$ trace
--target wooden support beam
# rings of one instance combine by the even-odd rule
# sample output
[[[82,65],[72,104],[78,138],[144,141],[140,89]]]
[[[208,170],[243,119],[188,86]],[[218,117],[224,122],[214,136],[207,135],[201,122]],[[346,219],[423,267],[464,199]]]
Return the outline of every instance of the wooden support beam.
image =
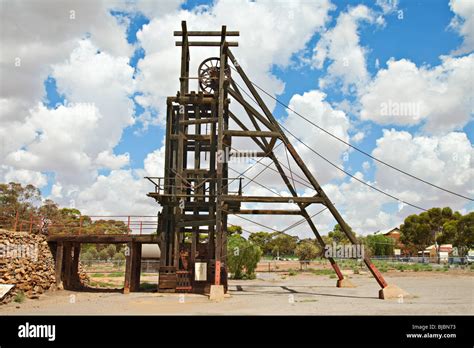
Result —
[[[229,155],[231,157],[239,158],[240,157],[267,157],[268,155],[267,153],[263,152],[242,151],[241,151],[237,152],[230,152]]]
[[[80,256],[81,244],[76,242],[72,244],[72,251],[73,253],[71,267],[71,286],[74,290],[75,289],[79,288],[81,284],[80,282],[79,273],[79,264]]]
[[[229,112],[229,116],[244,130],[250,130],[238,119],[239,118],[235,115],[230,111]],[[263,150],[267,149],[266,148],[258,137],[251,137],[258,146]]]
[[[130,293],[131,288],[132,272],[132,263],[133,265],[132,257],[133,259],[132,250],[132,242],[128,242],[126,248],[127,248],[125,252],[126,258],[125,271],[125,275],[124,288],[123,293],[126,294]]]
[[[200,124],[213,123],[217,122],[217,118],[204,118],[200,119],[191,119],[179,121],[180,124],[185,125],[191,125]]]
[[[230,213],[234,214],[245,215],[301,215],[301,211],[299,210],[270,210],[256,209],[248,210],[243,209],[235,211],[230,210]]]
[[[281,134],[277,132],[267,131],[248,131],[242,130],[244,131],[238,130],[226,130],[224,133],[225,135],[239,137],[271,137],[278,138],[282,135]]]
[[[231,88],[227,89],[230,95],[249,112],[253,115],[270,130],[275,130],[274,126],[268,119],[263,116],[252,106],[245,100],[244,100],[242,96]]]
[[[177,225],[179,228],[183,227],[187,227],[206,226],[213,225],[216,223],[216,219],[212,219],[208,220],[204,220],[184,221],[178,223]]]
[[[140,287],[141,264],[141,262],[142,244],[134,242],[133,244],[132,242],[132,261],[130,285],[130,292],[135,292],[139,291]]]
[[[201,141],[210,142],[211,138],[211,136],[209,135],[205,135],[189,134],[185,134],[187,135],[183,135],[185,141],[186,140],[197,141]],[[171,141],[172,140],[179,140],[181,135],[178,135],[174,134],[170,136]]]
[[[278,197],[256,196],[244,196],[230,195],[221,196],[223,201],[230,202],[251,202],[274,203],[324,203],[324,200],[320,197]]]
[[[64,247],[63,242],[57,242],[56,245],[56,254],[55,265],[55,269],[56,287],[58,288],[62,287],[63,283],[62,284],[63,269]]]
[[[228,56],[236,68],[241,77],[254,98],[269,120],[274,126],[276,131],[279,131],[282,135],[282,140],[285,144],[289,152],[294,160],[313,186],[326,205],[333,216],[339,224],[346,235],[353,245],[358,243],[357,239],[349,226],[345,221],[342,216],[329,199],[326,194],[304,162],[288,139],[278,123],[256,90],[252,83],[236,60],[231,51],[228,49]],[[381,288],[385,288],[388,284],[387,283],[381,274],[373,264],[368,256],[364,256],[364,261]]]
[[[71,281],[72,259],[72,243],[68,242],[66,242],[62,245],[64,245],[64,260],[63,283],[64,289],[69,290],[71,289]]]
[[[220,31],[187,31],[187,35],[190,36],[219,36],[219,38],[222,34],[222,32]],[[226,31],[226,36],[239,36],[239,31]],[[184,32],[180,31],[174,31],[174,36],[182,36]]]
[[[167,104],[176,103],[183,105],[187,104],[191,104],[198,101],[199,103],[207,105],[211,104],[215,104],[216,102],[215,98],[210,96],[199,98],[196,94],[196,97],[187,96],[181,95],[182,96],[174,97],[168,97],[167,100]]]
[[[200,41],[189,41],[188,44],[189,46],[202,47],[216,47],[221,46],[221,43],[220,42]],[[238,42],[232,42],[234,41],[230,42],[226,42],[226,45],[230,47],[238,47]],[[183,42],[182,41],[178,41],[174,43],[177,46],[183,46]]]

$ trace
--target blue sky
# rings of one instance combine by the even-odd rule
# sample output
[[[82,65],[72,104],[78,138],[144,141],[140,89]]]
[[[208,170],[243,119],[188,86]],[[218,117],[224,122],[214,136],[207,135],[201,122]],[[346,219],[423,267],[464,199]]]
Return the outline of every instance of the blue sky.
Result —
[[[399,14],[395,11],[385,17],[387,24],[382,28],[375,29],[370,25],[363,25],[360,30],[362,46],[370,47],[367,58],[367,68],[371,75],[375,75],[377,71],[374,60],[379,59],[381,69],[387,66],[385,62],[392,58],[398,59],[405,58],[410,60],[419,65],[436,65],[440,63],[439,55],[445,55],[460,45],[462,39],[456,32],[447,29],[453,15],[446,1],[438,0],[429,1],[429,10],[427,10],[427,1],[400,1],[399,8],[403,10],[403,21],[398,18]],[[156,148],[163,136],[163,129],[159,126],[150,126],[146,132],[140,132],[140,123],[125,129],[121,141],[113,150],[117,153],[129,152],[131,157],[131,167],[140,167],[147,154]],[[319,70],[308,67],[298,68],[287,67],[282,69],[275,65],[271,72],[285,83],[285,92],[277,97],[287,105],[293,94],[301,94],[315,88],[317,79],[324,75],[324,70]],[[141,14],[133,14],[117,11],[110,11],[115,17],[127,16],[130,21],[127,32],[127,41],[131,44],[138,44],[130,61],[130,65],[136,69],[138,61],[144,57],[144,52],[137,39],[136,34],[145,25],[149,23],[149,19]],[[375,142],[382,134],[382,127],[372,122],[363,122],[360,127],[369,127],[370,133],[359,145],[362,149],[369,150],[375,146]],[[64,97],[58,94],[54,79],[48,78],[45,82],[47,105],[51,107],[64,102]],[[373,1],[332,1],[338,7],[331,12],[332,18],[329,26],[334,25],[339,13],[356,4],[365,4],[369,7],[373,6]],[[349,165],[353,172],[361,169],[361,163],[368,159],[361,154],[356,153],[350,156]],[[338,102],[345,98],[337,89],[328,90],[328,102]],[[183,4],[181,8],[190,10],[200,5],[210,5],[212,1],[190,1]],[[469,139],[473,142],[472,121],[462,129],[468,134]],[[279,117],[286,117],[286,112],[283,107],[277,106],[274,113]],[[406,128],[394,125],[396,129],[417,132],[418,126]],[[137,117],[145,110],[139,105],[135,104]],[[308,44],[309,48],[319,39],[319,35],[315,35]],[[45,194],[49,194],[51,184],[43,190]],[[371,179],[373,173],[369,172],[367,178]],[[106,170],[100,174],[108,174]]]
[[[376,117],[361,118],[361,110],[374,111],[361,99],[371,92],[376,96],[385,92],[377,90],[378,74],[391,71],[386,61],[412,63],[417,73],[430,83],[440,83],[432,89],[441,91],[453,72],[444,65],[443,56],[456,66],[464,58],[471,58],[472,49],[466,49],[459,54],[452,53],[461,47],[467,39],[452,24],[455,17],[459,19],[461,24],[470,20],[462,8],[453,3],[438,0],[412,1],[400,0],[396,8],[386,12],[373,1],[334,1],[324,31],[314,30],[305,45],[292,53],[291,63],[283,66],[270,62],[268,70],[258,72],[268,77],[275,77],[284,84],[283,92],[276,97],[287,105],[295,96],[314,91],[322,91],[325,95],[323,103],[327,103],[333,111],[343,110],[349,122],[347,133],[351,137],[358,133],[365,134],[360,142],[350,141],[368,153],[378,149],[377,140],[393,141],[405,131],[422,144],[418,151],[428,151],[427,142],[432,140],[449,142],[454,132],[466,134],[472,150],[474,124],[471,111],[469,120],[458,126],[435,132],[428,132],[426,123],[430,122],[431,130],[436,116],[429,115],[422,121],[406,125],[393,118],[393,123],[382,122]],[[347,42],[363,52],[363,69],[368,73],[364,85],[351,85],[352,89],[344,90],[341,86],[347,76],[336,76],[335,81],[321,88],[320,82],[328,79],[338,59],[337,52],[331,52],[331,39],[321,69],[315,62],[316,48],[339,27],[338,21],[356,8],[366,8],[369,15],[354,14],[352,20],[356,31],[350,36],[352,41],[356,37],[359,42]],[[155,51],[148,35],[156,31],[161,36],[159,22],[169,20],[156,10],[151,11],[147,6],[112,8],[106,10],[117,26],[128,22],[124,33],[126,45],[131,48],[128,54],[128,65],[134,69],[133,79],[137,81],[141,73],[139,65],[146,61],[149,69],[151,53],[156,53],[159,60],[161,51]],[[145,130],[138,117],[144,113],[150,113],[152,117],[157,117],[156,105],[146,107],[135,100],[137,96],[149,97],[150,91],[148,86],[141,85],[133,94],[126,97],[133,101],[135,124],[123,127],[121,137],[111,148],[116,157],[128,152],[129,160],[120,170],[143,169],[145,159],[161,147],[164,133],[163,124],[150,124]],[[372,182],[377,180],[377,167],[365,156],[357,152],[350,152],[347,162],[340,163],[349,173],[364,172],[364,180]],[[60,92],[51,72],[42,82],[44,93],[43,102],[51,111],[65,103],[67,96],[65,92]],[[181,4],[180,9],[190,15],[200,16],[195,11],[198,6],[207,6],[211,14],[215,7],[232,6],[232,2],[189,1]],[[52,195],[53,185],[58,184],[58,173],[43,167],[40,172],[47,176],[47,184],[40,188],[45,196]],[[108,43],[96,41],[99,36],[92,31],[79,33],[81,39],[91,39],[99,52],[103,50],[116,59]],[[282,123],[289,117],[285,108],[277,105],[273,112]],[[343,194],[343,183],[349,183],[349,178],[341,179],[333,176],[329,183],[336,185],[339,193]],[[104,166],[98,169],[98,174],[110,179],[116,168]],[[380,209],[388,213],[394,213],[398,203],[380,203]],[[326,151],[337,141],[324,135],[319,140]],[[400,162],[395,157],[397,164],[408,171],[421,169],[411,163]],[[179,23],[180,18],[177,9],[166,9],[168,16],[175,16],[172,23]],[[138,39],[137,35],[146,25],[149,30],[147,34],[141,34],[146,45]],[[305,21],[304,14],[297,13],[298,19],[288,25],[298,25],[298,20]],[[425,204],[443,204],[442,196]],[[442,186],[452,184],[428,177]],[[392,139],[383,130],[395,130]],[[273,10],[270,5],[264,5],[269,16]],[[445,106],[441,105],[430,108],[433,113]],[[411,185],[406,190],[418,190],[421,186]],[[160,70],[150,70],[148,74],[160,74]],[[393,187],[381,187],[396,192],[396,183]],[[29,151],[29,144],[23,144],[21,149]],[[362,166],[367,161],[372,165],[367,169]],[[342,102],[349,104],[351,109],[341,106]],[[447,87],[456,88],[457,80]],[[436,99],[428,99],[428,104],[436,103]],[[285,45],[281,38],[275,37],[281,45]],[[306,114],[296,109],[311,119],[314,114]],[[275,10],[279,6],[284,3],[275,2]],[[471,205],[464,205],[465,209],[473,209]],[[151,51],[147,52],[144,48],[147,44]],[[306,132],[314,132],[309,125]],[[426,192],[415,192],[421,197]],[[404,84],[394,85],[394,90]],[[383,178],[378,177],[378,182],[384,182]],[[377,21],[383,17],[383,25]],[[243,17],[242,26],[247,25]],[[398,193],[406,194],[400,188]],[[459,190],[467,187],[460,185]],[[271,90],[274,86],[266,86]],[[417,204],[424,205],[421,200]],[[426,191],[429,196],[432,191]]]

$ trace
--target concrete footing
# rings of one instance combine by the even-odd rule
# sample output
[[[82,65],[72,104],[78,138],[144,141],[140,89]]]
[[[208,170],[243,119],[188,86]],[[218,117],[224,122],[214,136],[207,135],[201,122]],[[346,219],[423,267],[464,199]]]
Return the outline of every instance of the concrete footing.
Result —
[[[344,278],[342,279],[338,279],[337,282],[337,287],[342,288],[354,288],[356,287],[348,278]]]
[[[224,300],[225,296],[224,290],[224,286],[222,285],[211,285],[210,288],[209,300],[219,302]]]
[[[400,288],[395,285],[387,285],[387,286],[379,291],[379,298],[382,299],[398,299],[403,301],[403,299],[412,297],[409,293]]]

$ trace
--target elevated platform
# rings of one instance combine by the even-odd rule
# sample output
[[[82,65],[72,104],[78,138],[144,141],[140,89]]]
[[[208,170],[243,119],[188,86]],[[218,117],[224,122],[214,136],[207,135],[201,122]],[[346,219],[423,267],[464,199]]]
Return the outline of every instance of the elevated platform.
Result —
[[[100,234],[96,235],[82,234],[56,234],[47,237],[48,242],[67,242],[84,243],[107,244],[122,244],[129,243],[154,244],[158,244],[158,236],[155,234],[144,235],[124,234],[115,234],[117,235],[109,234]]]

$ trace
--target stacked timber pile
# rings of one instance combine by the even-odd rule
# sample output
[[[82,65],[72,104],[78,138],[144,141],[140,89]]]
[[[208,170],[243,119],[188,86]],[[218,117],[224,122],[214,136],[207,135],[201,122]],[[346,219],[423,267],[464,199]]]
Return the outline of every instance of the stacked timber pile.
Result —
[[[8,303],[18,294],[22,293],[29,298],[36,298],[41,294],[48,290],[56,290],[55,267],[55,262],[45,236],[41,234],[24,232],[16,232],[0,229],[0,284],[11,284],[15,285],[13,289],[0,300],[0,304]],[[80,265],[80,278],[84,283],[88,283],[88,278]]]

